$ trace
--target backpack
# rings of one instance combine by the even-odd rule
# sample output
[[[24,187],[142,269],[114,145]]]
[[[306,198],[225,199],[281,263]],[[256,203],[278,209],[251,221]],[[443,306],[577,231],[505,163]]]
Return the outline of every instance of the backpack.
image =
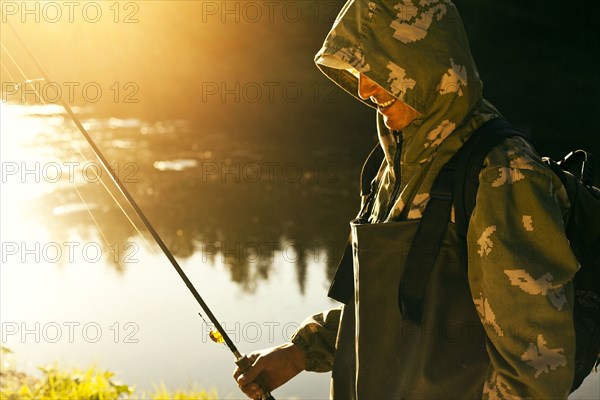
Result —
[[[465,245],[460,249],[463,262],[467,266],[467,237],[468,222],[474,208],[481,168],[488,153],[505,139],[512,136],[523,136],[503,119],[499,118],[487,122],[474,133],[439,172],[432,186],[430,196],[407,257],[406,266],[401,279],[398,295],[399,307],[403,318],[419,325],[429,277],[437,257],[453,205],[455,210],[455,220],[458,238]],[[582,150],[576,150],[557,162],[547,158],[542,159],[561,180],[567,192],[571,207],[566,218],[565,231],[573,252],[581,266],[574,278],[575,301],[574,308],[574,320],[576,340],[575,375],[571,391],[576,390],[591,371],[600,364],[600,190],[592,185],[591,155]],[[329,296],[344,303],[348,302],[353,294],[352,257],[352,246],[347,246],[329,291]],[[361,191],[363,196],[373,192],[375,184],[374,179],[384,157],[381,147],[377,145],[364,164],[361,176]],[[432,250],[424,253],[418,250],[424,248]],[[581,164],[579,171],[574,170]]]

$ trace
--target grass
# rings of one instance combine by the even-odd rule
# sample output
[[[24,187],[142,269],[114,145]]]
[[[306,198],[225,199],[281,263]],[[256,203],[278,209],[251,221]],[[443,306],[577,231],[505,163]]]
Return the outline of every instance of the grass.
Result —
[[[92,367],[82,370],[78,369],[68,370],[55,365],[37,367],[43,373],[40,378],[30,376],[11,367],[9,363],[3,363],[0,367],[0,400],[114,400],[120,399],[185,400],[211,400],[217,398],[217,394],[200,389],[169,391],[163,382],[151,392],[136,392],[135,387],[118,381],[113,372]],[[13,353],[9,348],[1,347],[2,359]]]

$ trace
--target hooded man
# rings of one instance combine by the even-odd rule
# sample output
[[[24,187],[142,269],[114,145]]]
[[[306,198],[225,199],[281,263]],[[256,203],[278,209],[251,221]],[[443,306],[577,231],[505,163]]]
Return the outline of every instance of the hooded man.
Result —
[[[378,137],[385,156],[374,178],[370,195],[364,196],[358,217],[351,223],[352,238],[351,295],[342,306],[308,318],[287,344],[252,354],[253,367],[246,371],[235,371],[234,376],[244,393],[253,398],[261,397],[263,390],[273,390],[304,370],[323,372],[332,371],[331,397],[337,399],[460,399],[540,399],[567,398],[573,380],[575,351],[572,279],[579,266],[564,233],[563,217],[570,206],[563,186],[526,141],[518,137],[507,138],[487,155],[480,173],[476,205],[467,227],[468,270],[461,264],[453,211],[430,279],[419,325],[405,320],[398,305],[398,283],[406,261],[406,248],[411,242],[430,197],[431,187],[440,169],[481,125],[502,115],[482,97],[482,86],[457,9],[449,0],[380,1],[350,0],[343,7],[315,60],[320,70],[346,91],[377,110]],[[340,290],[337,274],[330,293]],[[262,389],[254,380],[260,375]]]

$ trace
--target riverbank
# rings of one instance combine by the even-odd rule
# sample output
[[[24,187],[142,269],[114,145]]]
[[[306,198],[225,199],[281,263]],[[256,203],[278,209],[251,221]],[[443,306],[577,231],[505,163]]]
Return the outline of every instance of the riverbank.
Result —
[[[193,387],[185,390],[169,391],[164,383],[157,385],[153,392],[143,392],[137,391],[135,385],[131,385],[121,382],[113,372],[93,366],[83,369],[66,369],[56,364],[44,366],[38,366],[41,376],[35,377],[14,369],[14,354],[9,348],[1,347],[2,361],[0,365],[0,400],[51,400],[114,399],[193,400],[209,400],[216,399],[217,395],[215,391],[208,392],[202,389]]]

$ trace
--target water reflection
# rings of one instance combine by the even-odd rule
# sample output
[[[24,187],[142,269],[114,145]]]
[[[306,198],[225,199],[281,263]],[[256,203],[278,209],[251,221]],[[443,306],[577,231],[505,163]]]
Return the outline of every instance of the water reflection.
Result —
[[[182,121],[151,123],[137,119],[120,120],[113,118],[103,120],[90,118],[82,121],[119,176],[175,256],[183,260],[198,252],[202,253],[202,261],[209,264],[222,263],[227,266],[232,280],[252,293],[261,280],[268,280],[275,260],[295,265],[299,292],[304,293],[307,263],[324,263],[330,277],[345,245],[347,221],[353,216],[357,202],[355,191],[358,169],[346,154],[334,153],[334,158],[323,156],[307,146],[282,150],[275,145],[233,142]],[[40,179],[52,188],[19,205],[31,219],[46,227],[55,242],[64,243],[76,237],[83,243],[97,241],[107,262],[119,271],[126,269],[133,252],[131,245],[146,246],[125,212],[148,238],[141,224],[124,200],[71,124],[63,121],[55,108],[20,116],[21,122],[59,120],[63,123],[55,129],[43,129],[25,146],[43,150],[38,156]],[[3,136],[11,134],[15,126],[3,126]]]

